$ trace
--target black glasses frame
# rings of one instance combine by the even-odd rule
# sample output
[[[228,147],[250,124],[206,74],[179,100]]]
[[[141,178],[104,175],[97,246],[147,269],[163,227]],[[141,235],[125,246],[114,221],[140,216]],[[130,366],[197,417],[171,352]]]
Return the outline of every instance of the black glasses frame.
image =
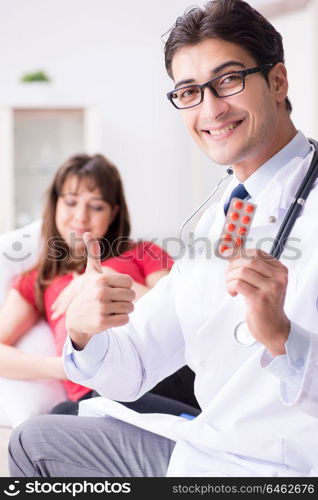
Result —
[[[180,110],[192,108],[197,106],[201,104],[203,100],[204,96],[204,89],[207,88],[212,92],[215,97],[220,98],[224,98],[232,96],[237,94],[241,92],[245,89],[245,78],[247,75],[262,71],[266,70],[265,69],[273,67],[276,63],[268,63],[263,65],[244,70],[231,71],[223,74],[206,82],[202,84],[195,84],[183,86],[175,89],[167,93],[167,97],[174,107]],[[220,96],[217,92],[213,86],[213,82],[220,79],[229,74],[237,74],[241,75],[243,84],[242,89],[236,92],[229,94],[225,96]],[[199,102],[193,105],[180,108],[174,101],[172,96],[175,92],[180,90],[190,88],[194,88],[192,87],[200,88],[201,97]]]

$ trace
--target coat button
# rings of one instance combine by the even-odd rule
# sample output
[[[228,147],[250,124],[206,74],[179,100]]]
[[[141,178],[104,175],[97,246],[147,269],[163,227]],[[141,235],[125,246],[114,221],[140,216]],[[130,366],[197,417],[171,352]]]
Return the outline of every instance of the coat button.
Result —
[[[269,223],[275,223],[276,221],[276,217],[274,216],[270,216],[269,219]]]

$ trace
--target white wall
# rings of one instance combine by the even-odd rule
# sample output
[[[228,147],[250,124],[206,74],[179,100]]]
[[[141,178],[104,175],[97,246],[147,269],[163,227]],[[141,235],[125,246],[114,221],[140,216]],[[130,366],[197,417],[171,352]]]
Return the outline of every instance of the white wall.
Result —
[[[128,200],[132,215],[134,235],[138,237],[162,237],[176,234],[180,224],[197,203],[208,193],[223,169],[214,165],[198,151],[185,131],[179,114],[167,101],[165,94],[171,88],[171,82],[165,73],[161,37],[192,2],[187,0],[123,0],[116,2],[104,0],[0,0],[0,58],[1,64],[0,91],[0,106],[15,101],[19,91],[17,82],[22,73],[39,68],[45,69],[53,78],[56,91],[74,100],[91,102],[99,108],[102,118],[102,152],[117,164],[123,176]],[[318,136],[317,120],[313,101],[317,80],[311,74],[311,66],[316,73],[316,61],[314,26],[317,16],[312,6],[305,11],[272,20],[285,37],[287,63],[290,67],[291,83],[290,95],[294,104],[295,124],[309,134]]]
[[[317,32],[318,12],[318,4],[317,0],[312,0],[305,9],[289,13],[275,17],[272,21],[276,28],[280,31],[283,36],[285,49],[286,65],[288,70],[290,87],[289,96],[293,105],[293,112],[292,116],[294,123],[297,128],[302,129],[305,134],[314,138],[318,139],[318,118],[317,111],[318,99],[317,95],[318,77],[318,36]]]

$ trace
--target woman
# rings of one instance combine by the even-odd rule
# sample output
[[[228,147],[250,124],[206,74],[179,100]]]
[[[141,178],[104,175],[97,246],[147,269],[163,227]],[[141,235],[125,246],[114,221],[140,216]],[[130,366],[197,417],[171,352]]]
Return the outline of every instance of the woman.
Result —
[[[86,264],[86,252],[82,236],[84,232],[88,231],[98,238],[101,244],[103,272],[129,274],[133,280],[133,287],[137,299],[154,286],[159,279],[168,273],[173,263],[169,255],[157,246],[148,242],[135,243],[129,238],[130,230],[129,216],[121,180],[117,169],[101,155],[90,156],[82,154],[72,157],[59,168],[48,191],[42,226],[42,236],[44,243],[38,263],[34,269],[22,275],[15,280],[0,313],[0,376],[9,378],[22,379],[53,378],[61,380],[65,387],[69,402],[52,411],[71,413],[76,412],[77,405],[72,404],[92,395],[92,390],[65,379],[61,356],[62,350],[66,336],[65,319],[65,311],[74,294],[81,283],[81,276]],[[52,330],[56,347],[56,356],[51,357],[34,355],[19,351],[14,344],[41,316],[45,318]]]

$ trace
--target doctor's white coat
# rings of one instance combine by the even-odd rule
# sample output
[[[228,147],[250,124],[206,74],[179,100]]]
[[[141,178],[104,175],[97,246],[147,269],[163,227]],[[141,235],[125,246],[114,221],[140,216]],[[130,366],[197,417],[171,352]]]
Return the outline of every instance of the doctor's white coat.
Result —
[[[87,378],[74,365],[66,348],[65,364],[69,377],[74,381],[93,388],[107,398],[125,401],[137,399],[159,381],[186,363],[196,372],[195,393],[203,412],[191,422],[178,417],[159,415],[140,415],[111,401],[86,401],[81,403],[80,415],[94,414],[94,405],[109,414],[168,437],[177,441],[169,466],[168,475],[179,476],[318,476],[318,286],[318,188],[317,183],[308,198],[301,215],[296,222],[281,260],[289,269],[289,280],[285,306],[286,315],[291,319],[296,348],[299,340],[299,352],[291,352],[290,356],[300,368],[301,377],[290,391],[287,382],[274,375],[269,368],[264,347],[258,344],[248,348],[241,347],[234,342],[233,333],[235,326],[245,319],[245,304],[242,296],[233,298],[226,292],[225,279],[226,261],[211,255],[206,256],[206,245],[193,258],[189,256],[177,262],[169,276],[163,279],[137,303],[129,325],[102,333],[109,348],[104,360],[94,376]],[[261,243],[262,249],[268,251],[297,189],[308,168],[312,155],[308,154],[305,159],[295,157],[277,173],[255,201],[258,206],[249,236],[248,247],[254,248]],[[205,235],[213,245],[219,238],[224,221],[223,201],[210,207],[201,221],[198,230],[200,236]],[[305,345],[308,355],[302,352]],[[225,196],[233,187],[229,186]]]

